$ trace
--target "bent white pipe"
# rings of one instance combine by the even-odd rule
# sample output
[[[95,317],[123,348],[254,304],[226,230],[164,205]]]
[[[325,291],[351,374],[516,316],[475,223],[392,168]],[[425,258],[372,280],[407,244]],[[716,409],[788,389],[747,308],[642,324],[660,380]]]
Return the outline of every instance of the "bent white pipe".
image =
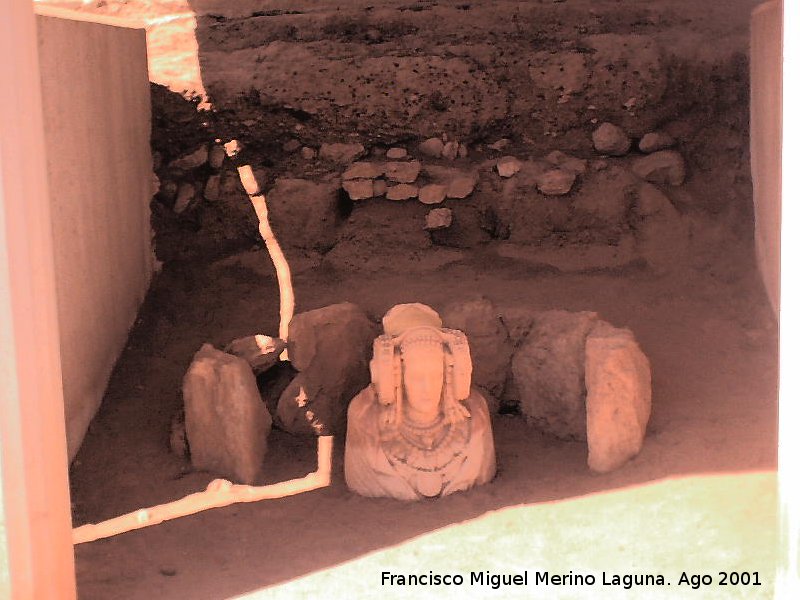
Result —
[[[326,487],[330,484],[333,441],[333,436],[319,436],[318,440],[317,469],[304,477],[264,486],[237,485],[223,479],[216,479],[210,482],[205,491],[194,493],[176,501],[138,510],[97,524],[87,524],[73,529],[73,545],[85,543],[162,523],[162,522],[237,503],[242,503],[281,498]]]

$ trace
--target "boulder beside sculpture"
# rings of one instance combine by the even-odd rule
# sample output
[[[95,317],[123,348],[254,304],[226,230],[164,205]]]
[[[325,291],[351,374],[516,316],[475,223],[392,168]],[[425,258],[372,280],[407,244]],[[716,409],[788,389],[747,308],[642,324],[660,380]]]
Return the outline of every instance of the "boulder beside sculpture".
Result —
[[[443,496],[489,482],[495,474],[494,443],[486,401],[471,385],[472,366],[468,342],[462,332],[443,328],[439,315],[432,308],[419,304],[403,304],[393,308],[383,318],[384,334],[375,339],[370,367],[371,383],[353,398],[349,406],[345,455],[345,478],[349,488],[360,495],[411,500]]]
[[[651,375],[649,361],[643,353],[629,330],[615,328],[601,321],[587,336],[585,362],[587,439],[588,443],[588,465],[595,472],[606,472],[616,469],[638,454],[642,447],[646,428],[651,413]]]
[[[513,382],[519,394],[520,408],[528,423],[549,434],[562,439],[586,441],[588,446],[588,465],[594,472],[607,472],[620,467],[639,453],[642,447],[651,410],[651,375],[649,362],[629,329],[615,327],[600,319],[596,313],[559,311],[529,312],[530,326],[516,326],[521,331],[528,331],[514,356],[512,364]]]
[[[191,452],[192,465],[197,469],[206,470],[229,478],[238,483],[253,484],[258,476],[267,448],[267,438],[271,428],[272,420],[259,395],[255,377],[247,360],[216,350],[211,344],[204,344],[196,354],[184,378],[183,389],[186,434]]]
[[[329,435],[343,433],[347,401],[369,382],[369,354],[372,342],[377,333],[377,327],[360,307],[352,303],[345,302],[298,314],[290,321],[288,336],[288,357],[293,367],[299,372],[280,396],[275,419],[281,428],[293,434]]]

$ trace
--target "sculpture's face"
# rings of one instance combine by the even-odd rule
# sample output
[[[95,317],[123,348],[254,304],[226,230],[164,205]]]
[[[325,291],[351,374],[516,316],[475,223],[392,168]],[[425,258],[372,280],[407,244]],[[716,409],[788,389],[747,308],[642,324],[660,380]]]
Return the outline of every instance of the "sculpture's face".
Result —
[[[412,417],[431,419],[438,416],[444,383],[444,350],[440,345],[434,346],[427,344],[416,345],[412,344],[402,350],[403,383],[405,392],[405,398]]]

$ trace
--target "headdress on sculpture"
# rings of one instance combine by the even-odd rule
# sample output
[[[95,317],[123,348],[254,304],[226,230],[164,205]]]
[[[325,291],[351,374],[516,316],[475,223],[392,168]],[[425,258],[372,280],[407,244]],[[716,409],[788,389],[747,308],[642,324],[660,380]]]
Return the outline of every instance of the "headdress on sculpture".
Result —
[[[406,348],[419,345],[429,345],[442,349],[445,383],[443,392],[444,410],[447,417],[455,419],[463,413],[457,405],[470,395],[472,364],[467,338],[462,331],[443,328],[441,319],[436,311],[423,303],[395,305],[383,318],[384,334],[376,338],[373,347],[373,358],[370,364],[372,382],[380,403],[384,405],[395,405],[399,412],[402,397],[403,377],[402,357]]]
[[[419,303],[413,303],[409,304],[399,304],[390,309],[385,315],[382,320],[385,335],[396,337],[415,327],[427,326],[438,330],[442,330],[442,320],[436,311],[429,306]]]

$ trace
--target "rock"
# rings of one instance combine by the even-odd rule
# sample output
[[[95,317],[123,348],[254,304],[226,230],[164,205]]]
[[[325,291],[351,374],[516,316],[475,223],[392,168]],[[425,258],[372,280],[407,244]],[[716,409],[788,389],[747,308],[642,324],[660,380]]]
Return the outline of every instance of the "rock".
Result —
[[[578,52],[552,52],[544,50],[531,53],[529,60],[529,75],[535,87],[541,89],[559,93],[564,97],[568,98],[570,94],[582,91],[586,86],[591,72],[586,63],[585,55]]]
[[[604,473],[618,468],[638,454],[642,447],[646,429],[651,410],[651,374],[649,362],[628,329],[617,329],[605,323],[598,323],[587,337],[585,352],[586,415],[589,467],[594,471]]]
[[[421,168],[421,164],[419,161],[399,162],[386,162],[384,171],[388,180],[400,183],[414,183],[419,175]]]
[[[359,143],[348,144],[342,143],[335,143],[329,144],[325,143],[320,146],[319,155],[321,159],[326,160],[340,164],[349,164],[364,154],[365,148]]]
[[[215,170],[219,170],[222,166],[224,162],[226,155],[224,147],[215,143],[211,148],[209,153],[208,162],[210,167]]]
[[[316,150],[312,148],[308,147],[303,147],[301,150],[301,155],[303,159],[307,160],[311,160],[315,158],[317,154]]]
[[[258,375],[268,370],[278,362],[280,355],[286,347],[286,343],[282,339],[259,334],[235,339],[225,347],[224,352],[237,356],[247,361],[254,373]]]
[[[351,200],[355,201],[362,200],[374,197],[375,196],[373,179],[355,179],[343,181],[342,185],[343,189],[347,192]]]
[[[171,169],[183,171],[190,171],[203,165],[208,161],[209,153],[208,149],[206,145],[202,145],[192,152],[184,155],[177,159],[171,162],[168,166]]]
[[[277,238],[282,245],[324,252],[331,249],[336,241],[336,228],[339,218],[338,206],[339,198],[339,185],[334,182],[317,183],[309,180],[286,178],[278,178],[268,195],[269,201],[270,218]]]
[[[636,249],[639,254],[657,274],[662,274],[677,268],[687,258],[689,249],[689,230],[681,216],[664,193],[650,183],[643,183],[639,187],[635,213],[640,217],[635,231],[636,241]]]
[[[569,193],[576,179],[576,174],[572,171],[561,169],[551,169],[543,174],[538,181],[537,187],[542,194],[549,195],[563,195]]]
[[[494,304],[485,296],[450,303],[442,313],[442,320],[446,327],[463,331],[467,336],[473,363],[473,383],[487,390],[492,396],[499,398],[502,394],[511,364],[512,344],[507,331]]]
[[[497,171],[500,176],[506,178],[512,177],[514,175],[520,170],[522,163],[516,158],[512,156],[506,156],[499,159],[496,164]]]
[[[491,237],[489,232],[490,226],[485,213],[470,203],[457,205],[453,210],[453,219],[449,228],[431,231],[431,241],[436,245],[462,249],[473,248],[490,241]]]
[[[428,230],[436,230],[450,227],[453,218],[451,209],[447,208],[438,208],[430,211],[426,216],[425,229]]]
[[[189,183],[184,183],[179,186],[173,210],[176,214],[180,214],[184,212],[189,205],[195,200],[196,192],[194,185]]]
[[[386,157],[389,159],[395,160],[405,158],[408,154],[407,149],[400,147],[394,147],[387,150]]]
[[[423,155],[435,158],[441,157],[444,147],[444,142],[439,138],[429,138],[421,143],[418,148]]]
[[[416,186],[403,183],[389,187],[386,192],[386,198],[390,200],[400,201],[415,198],[418,196],[419,190]]]
[[[570,229],[581,231],[593,241],[599,243],[605,242],[627,229],[640,181],[626,169],[614,165],[603,171],[586,175],[579,190],[575,191],[572,203],[572,220]]]
[[[598,320],[597,314],[592,312],[575,313],[555,310],[538,313],[526,338],[514,355],[512,362],[512,374],[519,393],[520,409],[528,422],[546,432],[562,439],[586,440],[586,414],[584,377],[585,369],[585,344],[587,335]]]
[[[503,138],[493,143],[488,145],[488,148],[497,151],[501,151],[509,145],[511,141],[507,138]]]
[[[431,184],[424,186],[420,189],[418,197],[419,201],[429,205],[442,203],[446,196],[447,186],[439,184]]]
[[[619,126],[606,122],[600,125],[592,134],[593,143],[595,148],[599,153],[614,156],[624,156],[629,150],[631,145],[631,141],[628,135]]]
[[[296,139],[291,139],[283,144],[282,149],[285,153],[293,153],[301,147],[301,143]]]
[[[465,144],[461,143],[458,148],[458,158],[467,158],[469,153],[468,148]]]
[[[381,176],[384,170],[384,166],[381,164],[370,162],[355,162],[348,168],[342,176],[344,180],[363,179],[374,179]]]
[[[675,145],[675,138],[664,132],[651,132],[644,135],[639,142],[638,146],[641,151],[647,153],[651,153],[671,147]]]
[[[584,174],[587,170],[587,161],[568,155],[563,152],[557,150],[552,152],[545,157],[545,161],[553,165],[572,172],[577,175]]]
[[[663,184],[668,184],[674,186],[682,185],[686,176],[686,171],[684,159],[678,151],[668,150],[661,150],[653,153],[647,156],[638,158],[634,161],[631,168],[634,173],[641,178],[652,183]]]
[[[458,157],[459,143],[456,141],[450,141],[445,144],[442,150],[441,154],[443,158],[450,160],[454,160]]]
[[[238,140],[234,139],[229,141],[224,144],[224,149],[227,156],[234,157],[238,155],[244,148],[243,144]]]
[[[187,437],[191,453],[192,465],[197,469],[210,471],[243,484],[253,484],[258,476],[267,447],[267,436],[271,427],[272,420],[259,395],[255,377],[249,365],[244,359],[218,351],[209,344],[204,344],[196,354],[184,378],[183,389]]]
[[[220,187],[221,177],[218,173],[210,176],[206,183],[204,190],[204,195],[205,199],[213,202],[218,200],[220,195]]]
[[[291,433],[310,433],[321,435],[344,433],[344,421],[348,401],[370,383],[369,361],[372,355],[372,343],[379,332],[377,327],[358,306],[351,303],[342,303],[295,315],[290,324],[288,338],[288,352],[291,363],[299,373],[282,395],[278,403],[277,420],[280,426]]]
[[[536,309],[525,306],[512,306],[504,309],[501,314],[501,319],[509,335],[510,340],[514,348],[518,348],[524,341],[534,324],[536,317],[539,313]]]
[[[446,194],[446,198],[461,199],[465,198],[473,192],[477,182],[476,176],[468,175],[460,175],[451,180],[447,188]]]
[[[373,196],[375,197],[384,196],[387,191],[387,184],[385,180],[381,179],[373,180]]]

